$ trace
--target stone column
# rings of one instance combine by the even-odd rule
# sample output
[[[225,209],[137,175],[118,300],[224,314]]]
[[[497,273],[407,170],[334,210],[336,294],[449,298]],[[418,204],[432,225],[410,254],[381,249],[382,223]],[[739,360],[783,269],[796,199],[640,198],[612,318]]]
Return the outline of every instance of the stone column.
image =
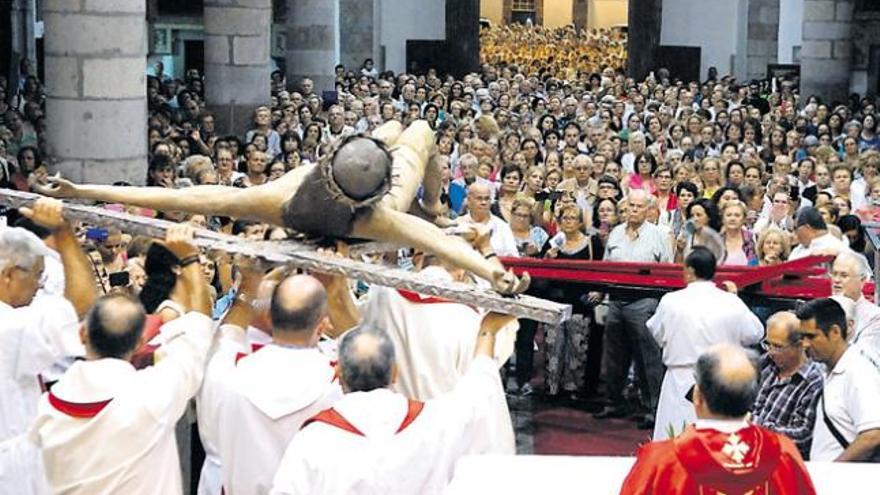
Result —
[[[852,47],[851,32],[853,1],[839,0],[806,0],[804,7],[803,38],[801,52],[801,84],[800,93],[805,98],[815,93],[827,101],[836,100],[844,101],[849,93],[850,79],[850,67]]]
[[[747,79],[764,79],[767,75],[767,65],[776,62],[778,54],[779,24],[780,13],[779,4],[780,0],[750,0],[748,7],[747,40]]]
[[[120,179],[143,184],[146,174],[147,138],[146,130],[147,114],[145,81],[146,35],[145,2],[124,0],[86,0],[78,2],[67,0],[44,0],[43,7],[47,101],[48,148],[56,169],[66,177],[78,182],[110,183]]]
[[[662,0],[629,0],[628,5],[628,26],[629,24],[627,51],[628,58],[627,69],[628,75],[639,81],[643,80],[655,66],[657,53],[660,42],[662,19]]]
[[[480,40],[479,35],[479,18],[480,4],[479,0],[446,0],[445,18],[446,34],[446,43],[449,62],[447,66],[452,74],[458,79],[469,73],[479,71]]]
[[[578,30],[586,29],[588,22],[588,12],[589,8],[588,4],[588,0],[573,0],[572,5],[572,17],[574,26]]]
[[[270,35],[272,11],[271,0],[204,0],[205,87],[207,104],[214,114],[218,132],[243,135],[252,122],[253,112],[258,106],[270,104]]]
[[[286,54],[287,86],[291,89],[299,89],[302,78],[308,77],[314,81],[314,91],[320,95],[322,91],[335,89],[334,68],[339,58],[339,35],[338,28],[340,0],[287,0],[287,49]]]

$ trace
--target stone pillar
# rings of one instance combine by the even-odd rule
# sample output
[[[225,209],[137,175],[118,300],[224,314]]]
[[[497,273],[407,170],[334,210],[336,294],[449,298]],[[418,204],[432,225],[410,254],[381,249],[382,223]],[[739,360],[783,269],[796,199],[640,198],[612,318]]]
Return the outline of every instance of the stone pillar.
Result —
[[[780,15],[779,0],[750,0],[748,7],[747,40],[747,76],[748,80],[757,79],[763,79],[767,77],[767,65],[776,62],[778,57],[779,21]]]
[[[341,62],[349,70],[358,71],[366,58],[373,58],[375,63],[374,44],[374,9],[379,8],[374,0],[340,0],[340,21],[339,32]]]
[[[449,63],[448,67],[451,74],[457,78],[461,78],[468,73],[479,71],[479,61],[480,45],[479,32],[480,0],[446,0],[445,20],[446,32],[446,43]]]
[[[308,77],[314,81],[314,91],[320,95],[322,91],[335,89],[334,67],[338,63],[339,37],[338,27],[340,0],[287,0],[287,50],[286,54],[287,86],[292,89],[298,89],[303,78]]]
[[[852,51],[851,28],[854,1],[842,0],[806,0],[804,7],[803,38],[801,52],[801,83],[800,94],[805,98],[813,94],[819,95],[827,101],[836,100],[844,101],[849,93],[851,56]]]
[[[145,81],[146,39],[145,2],[124,0],[88,0],[77,2],[66,0],[44,0],[43,7],[45,54],[48,150],[55,163],[54,168],[76,182],[110,183],[120,179],[143,184],[146,174],[147,138],[146,130],[147,114]]]
[[[657,53],[660,41],[662,18],[662,0],[629,0],[628,7],[628,22],[629,28],[628,33],[627,54],[628,58],[627,67],[628,75],[639,81],[643,80],[655,67]]]
[[[243,135],[252,123],[253,112],[258,106],[270,104],[270,33],[272,13],[271,0],[204,0],[205,89],[207,105],[215,116],[218,132]]]
[[[587,28],[588,20],[588,0],[573,0],[572,5],[572,17],[574,26],[577,30],[581,30]]]

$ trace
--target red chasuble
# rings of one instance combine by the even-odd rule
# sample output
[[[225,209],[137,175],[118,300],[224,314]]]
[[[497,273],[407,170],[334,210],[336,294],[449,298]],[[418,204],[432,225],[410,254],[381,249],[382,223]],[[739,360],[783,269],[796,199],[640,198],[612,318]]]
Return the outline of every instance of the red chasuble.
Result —
[[[648,444],[639,449],[636,462],[623,484],[620,495],[649,494],[680,495],[780,495],[784,494],[811,495],[816,493],[800,454],[792,441],[755,425],[751,425],[734,433],[725,433],[710,429],[696,429],[691,425],[678,438]]]

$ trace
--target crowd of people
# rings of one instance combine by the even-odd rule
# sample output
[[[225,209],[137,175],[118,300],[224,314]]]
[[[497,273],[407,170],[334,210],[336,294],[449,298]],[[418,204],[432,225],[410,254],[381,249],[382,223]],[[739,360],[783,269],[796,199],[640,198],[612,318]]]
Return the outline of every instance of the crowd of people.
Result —
[[[98,486],[149,494],[155,485],[177,493],[181,483],[172,429],[195,396],[204,463],[200,493],[346,493],[361,482],[384,493],[431,493],[441,490],[461,453],[513,452],[513,436],[503,392],[554,401],[583,405],[586,396],[602,398],[597,418],[630,417],[660,440],[680,434],[689,423],[711,427],[714,413],[742,424],[745,418],[791,439],[802,457],[814,460],[868,460],[880,445],[880,309],[862,296],[862,285],[871,277],[863,224],[880,218],[880,150],[874,99],[865,96],[836,103],[797,93],[788,81],[773,91],[765,84],[711,74],[706,81],[679,81],[662,69],[639,82],[621,72],[623,35],[607,32],[613,49],[597,60],[596,34],[502,26],[488,32],[482,69],[459,80],[430,71],[423,75],[380,73],[369,59],[356,71],[337,66],[336,101],[325,101],[311,80],[291,81],[274,72],[271,101],[255,110],[251,127],[243,136],[218,133],[196,70],[176,80],[158,64],[147,80],[150,158],[146,176],[129,181],[172,190],[212,184],[246,188],[272,183],[296,168],[314,166],[346,136],[372,132],[387,122],[426,122],[435,133],[433,160],[440,162],[443,223],[476,226],[475,249],[483,255],[553,259],[683,263],[688,288],[661,299],[584,291],[575,284],[534,281],[529,293],[573,305],[573,318],[556,326],[521,320],[515,338],[508,319],[404,291],[391,291],[344,279],[270,272],[220,252],[200,252],[177,230],[165,242],[100,227],[66,223],[57,203],[6,216],[8,222],[38,236],[7,228],[0,239],[4,284],[0,295],[18,337],[1,351],[11,353],[2,381],[19,399],[3,402],[3,441],[24,436],[42,451],[42,460],[26,444],[8,442],[0,454],[28,459],[35,494],[42,464],[52,490],[92,494]],[[725,292],[711,284],[717,266],[768,266],[813,254],[837,256],[831,274],[835,299],[819,299],[791,313],[768,314],[767,308],[746,308],[732,286]],[[0,133],[0,184],[11,189],[38,190],[51,183],[43,147],[43,97],[38,79],[29,75],[16,85],[0,79],[4,116]],[[282,240],[300,235],[282,226],[235,218],[105,204],[108,209],[155,217],[253,240]],[[727,372],[703,352],[717,343],[764,349],[755,373],[734,370],[734,392],[716,384]],[[468,280],[467,274],[425,252],[403,249],[372,261],[447,279]],[[134,425],[142,425],[130,448],[94,455],[93,448]],[[733,408],[711,401],[730,391],[740,402]],[[565,60],[547,47],[570,42]],[[75,343],[78,320],[83,320],[84,349]],[[706,312],[709,298],[727,311]],[[502,386],[497,368],[515,375]],[[95,281],[95,294],[86,293],[86,279]],[[57,300],[33,297],[38,288]],[[535,46],[512,41],[526,35]],[[89,456],[90,463],[62,462]],[[399,475],[407,467],[424,474]],[[693,385],[693,403],[683,401]],[[387,441],[401,447],[388,454]],[[151,456],[137,457],[146,444]],[[291,386],[288,375],[304,378]]]
[[[547,74],[562,79],[573,79],[578,72],[597,73],[608,66],[616,70],[626,67],[626,30],[619,28],[577,29],[572,25],[556,28],[536,26],[529,23],[523,24],[513,23],[511,24],[493,24],[482,28],[480,33],[481,53],[481,62],[491,64],[515,64],[531,72]]]

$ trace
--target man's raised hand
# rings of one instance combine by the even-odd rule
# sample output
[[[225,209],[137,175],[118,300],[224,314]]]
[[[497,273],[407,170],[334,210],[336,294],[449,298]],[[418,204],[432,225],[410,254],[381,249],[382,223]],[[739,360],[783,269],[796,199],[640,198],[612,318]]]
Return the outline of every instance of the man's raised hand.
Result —
[[[63,215],[63,203],[57,199],[47,198],[40,198],[33,204],[32,208],[24,207],[19,209],[20,213],[37,224],[52,231],[54,231],[68,225]]]

